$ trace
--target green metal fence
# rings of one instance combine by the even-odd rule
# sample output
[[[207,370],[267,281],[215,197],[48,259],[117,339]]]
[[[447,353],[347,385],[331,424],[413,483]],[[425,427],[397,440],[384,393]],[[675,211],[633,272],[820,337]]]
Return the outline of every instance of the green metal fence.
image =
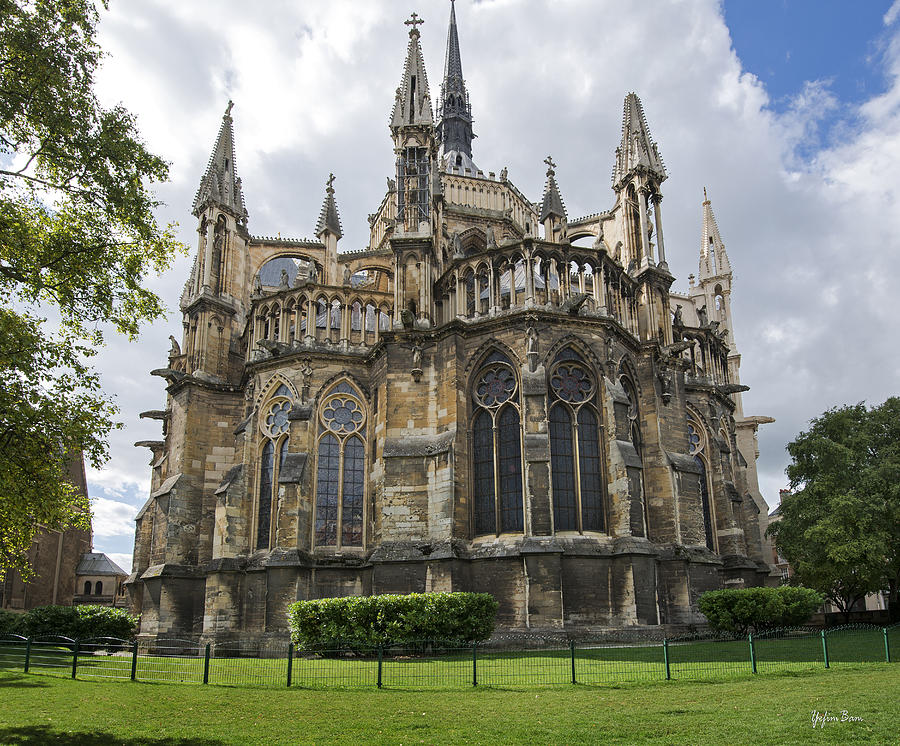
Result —
[[[349,688],[380,687],[416,689],[476,686],[517,687],[582,684],[592,685],[673,679],[705,679],[839,666],[850,664],[900,661],[900,623],[887,628],[856,624],[822,630],[807,628],[776,629],[745,637],[691,636],[651,643],[623,643],[588,641],[511,643],[471,644],[422,642],[413,645],[341,646],[311,652],[285,642],[199,644],[193,640],[173,639],[139,642],[108,638],[76,640],[64,637],[0,637],[0,669],[71,677],[246,686],[344,687]]]

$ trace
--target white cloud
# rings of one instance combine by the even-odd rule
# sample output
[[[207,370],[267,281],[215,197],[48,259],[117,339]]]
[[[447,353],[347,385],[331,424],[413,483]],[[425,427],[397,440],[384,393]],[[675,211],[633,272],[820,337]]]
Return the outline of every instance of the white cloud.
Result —
[[[121,502],[104,498],[93,498],[91,504],[93,517],[92,524],[94,537],[105,537],[126,536],[134,534],[134,519],[138,511],[134,506]]]
[[[107,556],[116,564],[126,572],[130,573],[132,569],[133,555],[124,553],[107,552]]]

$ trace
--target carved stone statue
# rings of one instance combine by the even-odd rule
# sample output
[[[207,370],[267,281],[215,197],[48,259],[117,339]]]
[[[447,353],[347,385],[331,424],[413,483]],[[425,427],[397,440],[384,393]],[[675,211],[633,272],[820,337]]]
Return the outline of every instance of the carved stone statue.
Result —
[[[282,267],[280,281],[279,285],[280,289],[289,289],[290,283],[289,276],[286,269]]]
[[[315,262],[311,262],[309,269],[309,281],[312,283],[316,283],[318,279],[318,271],[317,266]]]
[[[388,176],[387,181],[387,188],[389,193],[394,193],[396,190],[396,181]]]
[[[455,259],[464,257],[462,249],[460,236],[458,232],[455,232],[452,239],[453,255],[454,260]]]
[[[349,265],[345,265],[343,273],[343,283],[346,287],[351,284],[351,273]]]
[[[700,327],[706,327],[708,323],[708,318],[707,314],[706,305],[704,304],[697,312]]]
[[[493,228],[490,225],[486,230],[486,246],[487,250],[493,250],[497,248],[496,240],[494,234]]]
[[[503,182],[507,181],[508,173],[508,169],[504,166],[500,173],[500,181]]]
[[[606,349],[606,360],[607,364],[611,366],[614,362],[614,344],[612,338],[607,338],[605,343]]]
[[[310,384],[311,378],[313,371],[310,358],[305,358],[302,362],[300,369],[300,372],[303,378],[302,383],[301,396],[304,403],[309,402]]]
[[[170,335],[169,338],[171,342],[171,347],[169,353],[169,358],[178,357],[181,353],[180,346],[176,338],[172,335]]]
[[[253,278],[252,291],[252,296],[258,296],[262,294],[262,288],[261,281],[258,274]]]
[[[683,327],[684,325],[683,320],[682,307],[680,304],[676,304],[676,308],[674,312],[673,325],[675,327]]]
[[[534,373],[537,369],[538,365],[538,336],[536,331],[533,326],[529,325],[526,332],[526,356],[530,372]]]

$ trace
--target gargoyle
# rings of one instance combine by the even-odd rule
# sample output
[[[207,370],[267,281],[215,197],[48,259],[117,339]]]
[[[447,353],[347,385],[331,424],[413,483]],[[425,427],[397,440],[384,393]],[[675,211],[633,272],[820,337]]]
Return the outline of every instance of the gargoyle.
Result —
[[[587,293],[578,293],[571,296],[562,304],[561,308],[570,315],[577,316],[581,308],[591,296]]]

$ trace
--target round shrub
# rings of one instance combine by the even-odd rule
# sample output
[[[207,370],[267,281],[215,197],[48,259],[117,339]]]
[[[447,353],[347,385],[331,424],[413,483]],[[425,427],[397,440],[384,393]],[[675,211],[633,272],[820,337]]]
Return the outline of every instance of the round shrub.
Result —
[[[767,629],[802,625],[824,603],[824,598],[814,590],[799,586],[781,586],[776,588],[763,587],[709,591],[701,595],[698,604],[699,609],[706,617],[712,630],[742,635]]]
[[[304,649],[323,649],[344,646],[364,648],[387,644],[412,645],[427,641],[468,643],[487,639],[493,632],[498,603],[491,595],[483,593],[425,593],[420,594],[347,597],[299,601],[289,607],[288,618],[293,642]]]
[[[35,608],[24,615],[22,635],[31,636],[57,635],[77,639],[101,637],[111,637],[123,639],[132,639],[137,629],[139,618],[122,609],[104,606],[84,605],[74,606],[47,606]]]

